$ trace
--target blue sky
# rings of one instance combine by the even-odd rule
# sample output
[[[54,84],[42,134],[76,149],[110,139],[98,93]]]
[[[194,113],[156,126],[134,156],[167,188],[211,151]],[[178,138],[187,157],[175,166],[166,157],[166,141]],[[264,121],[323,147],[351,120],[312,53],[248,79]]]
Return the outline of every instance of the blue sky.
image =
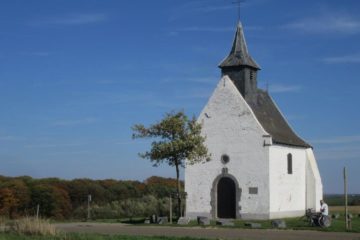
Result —
[[[148,124],[160,119],[166,111],[183,109],[190,115],[198,115],[215,87],[220,75],[217,65],[230,51],[237,20],[237,14],[231,0],[206,0],[102,1],[98,0],[56,1],[45,1],[7,0],[0,3],[0,174],[9,176],[28,175],[35,177],[135,179],[142,180],[152,175],[175,176],[175,171],[167,166],[155,168],[148,162],[139,158],[136,154],[150,147],[147,141],[131,139],[131,126],[136,123]],[[296,132],[314,146],[326,193],[342,193],[342,167],[348,166],[350,192],[360,193],[360,129],[359,124],[360,120],[358,90],[360,86],[360,0],[330,1],[247,0],[243,5],[241,16],[250,53],[262,68],[258,76],[259,86],[263,88],[268,84],[270,93]]]

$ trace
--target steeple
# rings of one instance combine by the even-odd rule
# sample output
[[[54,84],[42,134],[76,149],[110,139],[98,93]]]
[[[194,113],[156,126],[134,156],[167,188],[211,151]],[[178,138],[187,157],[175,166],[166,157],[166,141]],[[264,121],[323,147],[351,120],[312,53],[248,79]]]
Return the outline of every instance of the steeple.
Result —
[[[260,70],[260,66],[255,62],[249,54],[248,51],[241,22],[239,22],[236,30],[235,37],[233,43],[232,48],[228,56],[221,62],[219,66],[222,72],[222,76],[228,75],[235,84],[239,90],[242,95],[246,98],[251,94],[256,93],[257,87],[257,71]]]

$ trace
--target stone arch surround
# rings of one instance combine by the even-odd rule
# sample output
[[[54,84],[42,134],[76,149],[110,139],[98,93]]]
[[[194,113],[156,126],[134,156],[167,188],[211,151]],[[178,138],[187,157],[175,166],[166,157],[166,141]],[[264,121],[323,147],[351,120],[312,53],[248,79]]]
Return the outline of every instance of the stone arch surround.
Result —
[[[236,195],[236,209],[235,207],[236,213],[236,217],[237,219],[241,217],[240,212],[241,208],[240,203],[242,189],[239,186],[239,184],[235,176],[229,174],[227,168],[223,168],[221,174],[217,176],[213,182],[211,192],[211,203],[210,201],[211,209],[211,215],[213,219],[217,219],[217,187],[219,182],[221,178],[225,177],[229,178],[234,181],[235,185]]]

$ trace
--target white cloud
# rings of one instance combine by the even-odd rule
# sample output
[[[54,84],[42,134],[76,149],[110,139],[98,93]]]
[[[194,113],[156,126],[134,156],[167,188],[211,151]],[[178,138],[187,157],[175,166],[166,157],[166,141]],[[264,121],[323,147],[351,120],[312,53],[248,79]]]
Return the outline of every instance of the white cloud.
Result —
[[[302,19],[286,24],[281,27],[292,30],[299,31],[306,33],[320,34],[325,33],[334,33],[353,34],[360,33],[360,19],[350,16],[344,16],[334,15],[328,14],[330,15]]]
[[[312,143],[323,144],[336,144],[349,143],[353,143],[360,142],[360,135],[353,135],[351,136],[342,136],[330,137],[321,139],[317,139],[311,140]]]
[[[97,121],[97,119],[93,118],[84,118],[84,119],[66,120],[60,120],[56,121],[51,125],[56,126],[71,126],[78,125],[89,124],[93,123]]]
[[[360,150],[359,146],[360,140],[360,135],[352,135],[350,136],[335,136],[324,138],[318,139],[314,139],[310,141],[310,142],[319,146],[315,148],[316,155],[319,159],[328,160],[351,160],[358,159],[360,155]]]
[[[297,85],[290,85],[276,84],[273,84],[269,85],[269,92],[274,93],[280,93],[293,92],[297,92],[301,90],[301,86]]]
[[[326,63],[330,64],[347,63],[360,63],[360,54],[356,54],[354,55],[337,56],[331,57],[327,57],[322,59],[323,62]]]
[[[96,23],[102,22],[107,20],[108,19],[107,15],[100,13],[93,13],[91,14],[73,14],[59,17],[55,18],[51,18],[35,21],[30,23],[30,25],[34,26],[51,25],[80,25]]]

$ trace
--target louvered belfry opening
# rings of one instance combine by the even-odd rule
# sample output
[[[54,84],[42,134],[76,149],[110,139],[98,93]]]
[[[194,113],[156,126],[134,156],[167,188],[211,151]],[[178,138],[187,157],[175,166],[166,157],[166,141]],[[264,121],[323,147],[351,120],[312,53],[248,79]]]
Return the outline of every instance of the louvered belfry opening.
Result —
[[[232,179],[227,177],[224,177],[219,180],[217,188],[217,212],[218,218],[236,218],[236,187],[235,183]]]

